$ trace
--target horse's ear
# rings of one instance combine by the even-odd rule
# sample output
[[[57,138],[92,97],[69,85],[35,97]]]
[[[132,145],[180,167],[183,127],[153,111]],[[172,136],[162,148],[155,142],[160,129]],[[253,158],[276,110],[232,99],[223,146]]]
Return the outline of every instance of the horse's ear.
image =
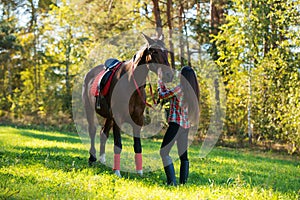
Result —
[[[146,40],[149,46],[154,43],[155,43],[155,41],[143,33],[142,34],[143,36]]]

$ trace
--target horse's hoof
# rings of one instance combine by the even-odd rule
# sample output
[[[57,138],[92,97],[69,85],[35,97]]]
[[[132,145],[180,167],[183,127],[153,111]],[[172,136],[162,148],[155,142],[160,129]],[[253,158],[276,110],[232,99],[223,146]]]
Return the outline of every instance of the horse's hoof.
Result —
[[[105,153],[101,155],[100,154],[100,159],[99,160],[101,164],[105,164],[106,162],[106,160]]]
[[[136,170],[136,172],[139,176],[143,176],[143,170]]]
[[[121,170],[114,170],[114,174],[118,176],[120,178],[122,178],[120,171]]]
[[[95,157],[92,155],[91,154],[88,161],[89,163],[89,165],[91,165],[97,161],[96,157]]]
[[[89,166],[93,166],[95,163],[95,161],[91,161],[89,160],[88,162]]]

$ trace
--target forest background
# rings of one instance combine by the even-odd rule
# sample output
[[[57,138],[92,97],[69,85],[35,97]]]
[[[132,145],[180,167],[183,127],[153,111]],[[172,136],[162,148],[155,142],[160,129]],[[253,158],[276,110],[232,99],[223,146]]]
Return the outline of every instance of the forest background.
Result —
[[[191,65],[196,71],[200,81],[201,96],[200,101],[201,112],[198,132],[195,141],[201,141],[206,136],[214,110],[226,108],[226,114],[222,121],[223,125],[218,144],[238,147],[249,146],[267,149],[282,149],[290,153],[298,153],[300,146],[300,2],[295,0],[188,0],[125,0],[121,1],[111,0],[79,0],[70,2],[63,0],[0,0],[0,124],[15,124],[52,126],[75,131],[72,115],[72,89],[78,76],[82,75],[81,68],[87,61],[91,52],[101,43],[114,36],[129,31],[141,32],[148,29],[156,29],[156,36],[163,34],[169,38],[165,42],[170,51],[170,60],[172,67],[178,70],[182,65]],[[210,64],[203,61],[209,58],[217,69],[211,81],[213,88],[208,87],[207,78],[202,78],[203,74],[209,74]],[[133,54],[124,48],[119,49],[118,59],[130,59]],[[175,32],[180,34],[177,46],[171,42]],[[94,67],[87,65],[87,69]]]

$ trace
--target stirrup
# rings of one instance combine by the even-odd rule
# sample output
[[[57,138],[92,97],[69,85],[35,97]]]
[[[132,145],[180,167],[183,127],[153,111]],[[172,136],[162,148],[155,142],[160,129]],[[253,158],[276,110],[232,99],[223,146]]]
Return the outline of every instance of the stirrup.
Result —
[[[101,109],[100,102],[100,98],[101,98],[99,93],[99,96],[96,97],[96,107],[99,111]]]

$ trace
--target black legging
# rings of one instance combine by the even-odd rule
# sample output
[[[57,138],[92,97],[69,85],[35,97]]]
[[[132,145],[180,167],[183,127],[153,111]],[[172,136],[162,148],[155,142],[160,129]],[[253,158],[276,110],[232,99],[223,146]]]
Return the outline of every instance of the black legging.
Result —
[[[188,148],[188,135],[189,129],[185,129],[181,127],[177,123],[171,122],[169,122],[169,126],[163,139],[160,151],[160,155],[162,159],[164,166],[168,166],[172,163],[172,159],[170,158],[169,153],[175,142],[176,140],[177,142],[178,154],[181,161],[187,161],[188,159],[187,146]]]

